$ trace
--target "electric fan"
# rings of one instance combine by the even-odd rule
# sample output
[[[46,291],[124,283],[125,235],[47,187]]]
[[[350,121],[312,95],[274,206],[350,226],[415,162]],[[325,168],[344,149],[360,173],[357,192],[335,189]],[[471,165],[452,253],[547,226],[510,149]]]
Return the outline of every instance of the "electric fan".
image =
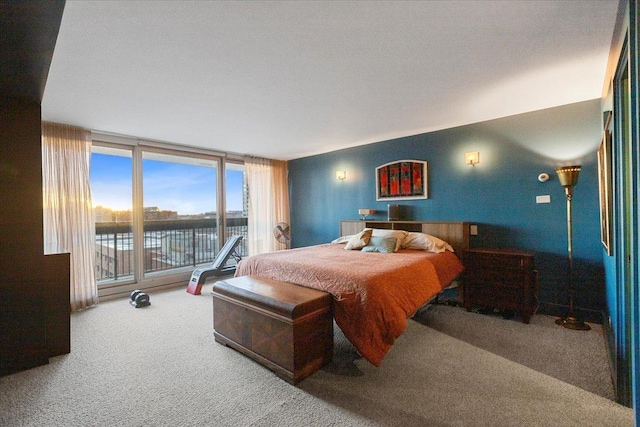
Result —
[[[285,244],[287,250],[289,249],[291,238],[291,233],[289,224],[281,222],[274,227],[273,231],[275,239],[280,243]]]

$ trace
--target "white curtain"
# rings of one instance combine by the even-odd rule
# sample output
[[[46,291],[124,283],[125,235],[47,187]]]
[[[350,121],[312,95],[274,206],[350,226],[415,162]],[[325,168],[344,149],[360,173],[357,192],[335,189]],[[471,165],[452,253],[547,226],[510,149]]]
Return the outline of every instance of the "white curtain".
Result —
[[[274,229],[278,223],[290,223],[287,161],[283,161],[255,158],[245,160],[249,200],[248,224],[249,256],[288,248],[287,243],[281,243],[274,237]]]
[[[42,123],[43,191],[43,209],[45,254],[69,252],[71,257],[70,298],[71,310],[77,311],[98,303],[98,296],[95,272],[95,231],[89,175],[91,148],[90,132],[80,128],[52,123]]]

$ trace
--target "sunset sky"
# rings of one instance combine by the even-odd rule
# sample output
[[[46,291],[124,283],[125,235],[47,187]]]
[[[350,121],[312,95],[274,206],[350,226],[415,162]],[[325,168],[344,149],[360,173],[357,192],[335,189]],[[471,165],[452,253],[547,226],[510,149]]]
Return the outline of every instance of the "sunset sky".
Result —
[[[155,206],[162,210],[176,211],[180,214],[198,214],[216,210],[216,171],[212,167],[174,163],[145,159],[143,163],[143,198],[145,207]],[[132,158],[93,153],[91,159],[90,179],[94,206],[101,206],[116,210],[130,210],[132,206]],[[227,211],[242,211],[242,171],[227,170]]]

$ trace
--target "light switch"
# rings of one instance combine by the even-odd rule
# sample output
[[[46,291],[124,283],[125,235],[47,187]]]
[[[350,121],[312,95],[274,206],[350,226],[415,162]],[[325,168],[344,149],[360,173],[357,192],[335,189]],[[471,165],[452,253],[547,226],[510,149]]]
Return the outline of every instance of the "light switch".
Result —
[[[478,226],[476,225],[470,225],[470,235],[476,236],[478,233]]]
[[[540,196],[536,196],[536,203],[540,204],[541,203],[549,203],[551,202],[550,195],[538,195]]]

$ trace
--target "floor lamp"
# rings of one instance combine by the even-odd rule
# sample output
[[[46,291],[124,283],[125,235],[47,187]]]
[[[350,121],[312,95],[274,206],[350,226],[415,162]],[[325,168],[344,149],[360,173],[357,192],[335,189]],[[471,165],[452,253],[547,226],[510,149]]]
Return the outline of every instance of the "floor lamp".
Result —
[[[567,215],[568,247],[569,271],[568,281],[569,303],[569,313],[567,317],[556,320],[556,324],[560,325],[566,328],[576,330],[591,330],[590,326],[582,321],[577,319],[574,312],[574,302],[573,269],[572,236],[572,206],[573,188],[577,183],[581,166],[568,166],[559,168],[556,170],[560,183],[565,189],[567,201]]]

